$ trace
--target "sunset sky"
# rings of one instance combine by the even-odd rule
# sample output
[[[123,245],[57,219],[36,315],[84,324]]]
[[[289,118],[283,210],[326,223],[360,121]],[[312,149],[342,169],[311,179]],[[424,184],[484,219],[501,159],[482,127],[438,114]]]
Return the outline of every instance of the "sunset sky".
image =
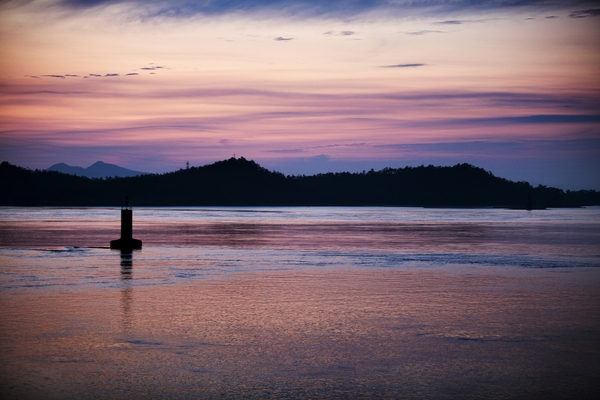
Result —
[[[331,0],[196,0],[30,0],[0,1],[0,159],[24,167],[44,169],[59,162],[86,167],[99,160],[140,171],[169,172],[190,165],[202,165],[234,156],[252,159],[267,168],[289,174],[308,174],[331,171],[357,171],[424,164],[445,165],[467,162],[509,179],[570,189],[600,189],[600,6],[588,1]]]

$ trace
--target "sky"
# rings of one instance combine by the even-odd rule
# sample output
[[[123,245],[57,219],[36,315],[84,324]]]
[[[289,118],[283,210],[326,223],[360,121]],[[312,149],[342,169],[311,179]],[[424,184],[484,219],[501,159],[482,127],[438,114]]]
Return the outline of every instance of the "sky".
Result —
[[[187,161],[195,167],[236,156],[254,160],[268,169],[294,175],[416,166],[470,163],[505,178],[573,190],[600,189],[600,4],[576,0],[257,0],[0,0],[0,160],[32,169],[44,169],[59,162],[86,167],[99,160],[139,171],[159,173],[183,169]]]

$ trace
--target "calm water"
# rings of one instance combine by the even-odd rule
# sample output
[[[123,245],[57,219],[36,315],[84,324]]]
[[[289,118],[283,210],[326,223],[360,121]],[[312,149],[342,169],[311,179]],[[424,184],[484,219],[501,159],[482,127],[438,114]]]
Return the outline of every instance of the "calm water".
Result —
[[[527,211],[490,209],[330,208],[134,208],[134,237],[143,240],[144,249],[128,254],[106,248],[111,240],[119,237],[119,210],[110,208],[0,208],[0,398],[318,398],[585,398],[600,393],[600,208]]]

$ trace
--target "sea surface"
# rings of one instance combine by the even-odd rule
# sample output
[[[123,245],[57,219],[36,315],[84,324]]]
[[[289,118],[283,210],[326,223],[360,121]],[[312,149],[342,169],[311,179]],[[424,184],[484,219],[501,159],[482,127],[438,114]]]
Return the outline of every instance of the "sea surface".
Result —
[[[120,208],[30,208],[0,207],[0,399],[153,398],[159,399],[320,398],[450,399],[593,398],[600,393],[600,208],[531,210],[340,207],[187,207],[133,208],[133,237],[143,241],[143,249],[127,253],[109,249],[109,241],[120,237]]]

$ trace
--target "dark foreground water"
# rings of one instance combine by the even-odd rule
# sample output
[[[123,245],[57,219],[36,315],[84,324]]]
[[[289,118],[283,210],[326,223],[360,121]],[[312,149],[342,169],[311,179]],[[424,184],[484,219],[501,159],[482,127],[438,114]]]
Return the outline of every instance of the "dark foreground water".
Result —
[[[540,210],[438,210],[393,208],[134,208],[134,237],[144,241],[143,250],[127,254],[105,248],[119,236],[119,210],[104,208],[0,208],[0,398],[351,398],[591,398],[600,393],[600,209]]]

